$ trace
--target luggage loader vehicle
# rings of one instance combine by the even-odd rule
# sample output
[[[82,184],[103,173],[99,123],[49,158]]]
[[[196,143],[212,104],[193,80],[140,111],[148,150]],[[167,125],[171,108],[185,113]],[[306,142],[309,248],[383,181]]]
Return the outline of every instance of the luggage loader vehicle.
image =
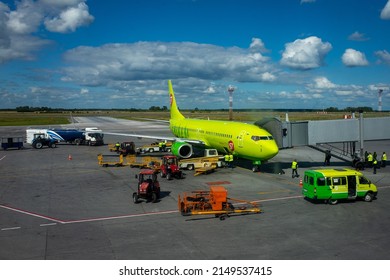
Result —
[[[142,199],[155,203],[160,197],[160,185],[157,179],[157,174],[154,170],[148,169],[142,169],[136,177],[138,179],[137,190],[137,191],[133,193],[132,197],[134,203],[139,203],[141,198]]]
[[[178,196],[178,205],[179,211],[183,216],[198,215],[214,215],[221,220],[223,220],[231,214],[239,214],[260,213],[261,210],[256,203],[248,201],[235,199],[227,197],[227,190],[222,186],[211,186],[209,191],[194,191],[190,193],[185,193]],[[233,205],[234,202],[237,205]]]
[[[316,170],[305,170],[302,191],[303,197],[314,200],[321,200],[330,204],[334,205],[340,200],[355,200],[360,198],[367,202],[370,202],[376,198],[378,192],[376,186],[371,181],[364,177],[362,173],[352,169],[320,169]]]

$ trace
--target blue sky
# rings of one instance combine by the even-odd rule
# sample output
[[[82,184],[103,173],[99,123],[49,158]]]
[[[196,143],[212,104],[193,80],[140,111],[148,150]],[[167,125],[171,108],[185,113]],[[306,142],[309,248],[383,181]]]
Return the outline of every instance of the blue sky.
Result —
[[[17,1],[0,1],[0,108],[14,108],[18,106],[46,106],[54,108],[146,108],[153,106],[168,106],[167,80],[171,78],[180,108],[219,109],[228,107],[228,85],[235,86],[233,108],[276,109],[302,108],[315,109],[368,106],[378,110],[378,90],[383,90],[383,110],[390,110],[390,0],[111,0],[21,0]]]

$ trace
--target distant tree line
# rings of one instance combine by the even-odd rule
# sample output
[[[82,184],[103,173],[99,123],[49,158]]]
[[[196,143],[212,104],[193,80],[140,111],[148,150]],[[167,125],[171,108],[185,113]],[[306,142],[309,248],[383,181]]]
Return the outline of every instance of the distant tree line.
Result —
[[[373,109],[370,107],[348,107],[344,109],[340,110],[336,107],[330,107],[324,110],[327,112],[341,112],[339,111],[346,112],[357,112],[361,111],[366,112],[373,112]]]
[[[50,113],[75,112],[98,111],[129,111],[133,112],[140,111],[159,111],[163,112],[168,110],[167,106],[159,107],[161,106],[152,106],[148,109],[138,109],[134,108],[124,109],[107,109],[95,108],[81,109],[77,108],[71,109],[60,108],[40,107],[20,106],[16,108],[16,112],[31,112]],[[237,112],[264,111],[289,112],[315,112],[320,110],[318,109],[233,109]],[[343,109],[339,109],[336,107],[328,107],[330,108],[323,109],[323,111],[330,112],[357,112],[361,111],[366,112],[372,112],[374,111],[372,107],[347,107]],[[204,109],[200,110],[197,106],[195,109],[183,109],[183,111],[202,111],[206,112],[211,111],[227,111],[230,110],[225,108],[221,109]],[[0,111],[14,111],[15,109],[0,109]]]

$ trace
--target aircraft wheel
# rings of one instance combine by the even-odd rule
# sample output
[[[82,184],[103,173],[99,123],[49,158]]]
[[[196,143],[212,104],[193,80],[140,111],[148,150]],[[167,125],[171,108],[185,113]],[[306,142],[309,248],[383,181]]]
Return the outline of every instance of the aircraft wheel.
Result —
[[[194,166],[195,165],[191,164],[189,165],[188,165],[187,169],[190,170],[194,170]]]

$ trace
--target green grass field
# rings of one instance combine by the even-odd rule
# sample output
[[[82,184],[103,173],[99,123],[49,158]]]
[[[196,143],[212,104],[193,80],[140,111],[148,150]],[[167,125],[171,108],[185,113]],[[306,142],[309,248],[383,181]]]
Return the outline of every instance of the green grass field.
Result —
[[[69,112],[57,113],[22,112],[10,111],[0,111],[0,126],[25,126],[52,125],[67,124],[71,123],[71,116]],[[126,119],[140,119],[145,118],[167,120],[169,119],[169,112],[133,111],[88,111],[72,112],[73,117],[82,116],[88,117],[91,116],[108,116]],[[290,122],[291,121],[343,119],[345,115],[349,115],[351,113],[341,112],[330,113],[314,112],[288,112]],[[285,113],[273,111],[255,111],[245,112],[239,111],[233,113],[233,118],[237,121],[254,122],[266,118],[278,118],[283,121],[285,120]],[[229,118],[228,111],[187,111],[183,110],[182,112],[185,117],[192,118],[206,119],[225,120]],[[372,112],[363,114],[365,118],[390,116],[390,112]],[[356,113],[356,118],[360,115]]]

